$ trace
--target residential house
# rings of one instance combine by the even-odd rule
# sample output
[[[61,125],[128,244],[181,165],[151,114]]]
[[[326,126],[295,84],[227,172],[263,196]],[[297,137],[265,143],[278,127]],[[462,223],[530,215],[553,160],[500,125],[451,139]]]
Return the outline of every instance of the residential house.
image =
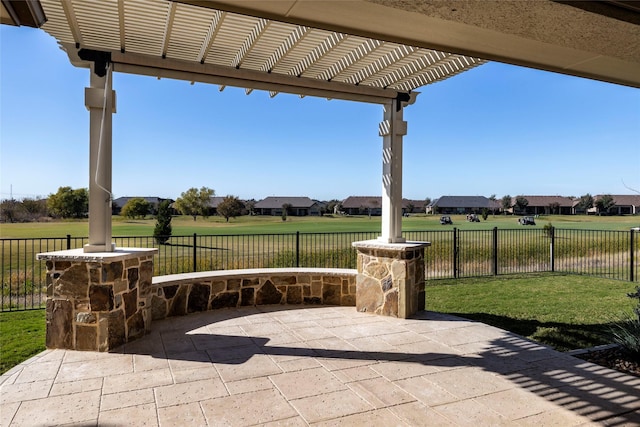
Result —
[[[341,202],[341,209],[345,214],[352,215],[367,215],[380,216],[382,212],[382,196],[349,196]],[[418,200],[402,199],[402,205],[403,213],[420,213],[424,211],[424,200]]]
[[[288,205],[287,215],[296,216],[321,215],[321,207],[318,201],[314,201],[307,197],[278,197],[272,196],[259,201],[255,205],[254,209],[257,214],[262,215],[272,215],[277,216],[282,215],[284,206]]]
[[[607,214],[614,215],[633,215],[640,214],[640,195],[611,195],[615,204],[608,210]],[[595,206],[587,211],[589,213],[597,213],[597,209]],[[605,195],[596,195],[594,198],[594,205],[600,198]]]
[[[511,206],[511,210],[513,213],[526,215],[547,215],[551,214],[570,215],[575,213],[575,209],[576,201],[570,197],[556,196],[532,196],[526,195],[517,197],[524,197],[528,203],[524,210],[520,211],[515,207],[516,197],[512,198]]]
[[[500,202],[483,196],[443,196],[434,200],[426,209],[427,213],[450,214],[458,214],[481,213],[485,208],[490,212],[498,212],[501,207]]]

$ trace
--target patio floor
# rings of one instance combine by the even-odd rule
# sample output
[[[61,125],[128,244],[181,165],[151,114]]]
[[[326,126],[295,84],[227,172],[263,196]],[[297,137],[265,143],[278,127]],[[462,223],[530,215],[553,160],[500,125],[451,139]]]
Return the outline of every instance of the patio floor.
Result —
[[[546,348],[508,332],[476,322],[428,311],[406,320],[359,313],[352,307],[265,306],[212,311],[154,322],[152,333],[111,353],[48,350],[7,372],[0,380],[0,426],[82,425],[117,426],[166,426],[279,425],[286,426],[329,425],[405,426],[486,425],[640,425],[640,378],[625,375]]]

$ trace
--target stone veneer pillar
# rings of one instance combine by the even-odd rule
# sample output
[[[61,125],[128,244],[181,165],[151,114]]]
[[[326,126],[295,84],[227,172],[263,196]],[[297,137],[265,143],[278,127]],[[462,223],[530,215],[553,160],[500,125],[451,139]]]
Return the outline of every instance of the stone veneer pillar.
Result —
[[[151,318],[151,290],[153,271],[153,256],[158,249],[119,248],[112,252],[85,253],[82,249],[67,250],[38,254],[37,259],[46,260],[47,270],[46,333],[46,347],[78,350],[101,351],[109,351],[127,342],[142,336],[150,330]]]
[[[356,309],[361,312],[367,312],[394,317],[407,318],[419,311],[425,309],[424,256],[424,248],[431,244],[427,242],[383,243],[377,240],[364,241],[351,243],[358,250],[357,261],[356,293]]]

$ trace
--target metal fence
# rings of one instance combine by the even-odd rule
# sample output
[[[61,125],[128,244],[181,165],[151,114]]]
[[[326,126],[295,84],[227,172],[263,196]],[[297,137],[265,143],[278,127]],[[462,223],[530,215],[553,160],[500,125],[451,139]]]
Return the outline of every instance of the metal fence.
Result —
[[[590,275],[639,283],[640,235],[637,231],[613,231],[554,229],[525,229],[453,230],[408,231],[403,234],[407,240],[431,242],[431,246],[425,250],[425,279],[458,278],[536,272],[560,272]],[[126,237],[113,237],[117,247],[156,247],[159,251],[154,260],[154,276],[199,271],[252,268],[303,267],[356,268],[357,254],[351,242],[378,238],[379,232],[299,233],[276,234],[172,236],[165,244],[158,245],[152,236]],[[87,238],[66,236],[60,238],[0,239],[2,245],[0,249],[2,282],[0,311],[24,310],[41,308],[46,294],[46,264],[35,259],[38,253],[78,248],[87,243]]]

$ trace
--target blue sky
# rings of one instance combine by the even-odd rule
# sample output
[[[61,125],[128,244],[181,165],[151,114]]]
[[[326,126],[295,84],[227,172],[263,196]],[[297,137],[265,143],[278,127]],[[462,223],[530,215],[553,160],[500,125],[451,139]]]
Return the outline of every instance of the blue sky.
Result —
[[[271,100],[266,92],[255,91],[247,97],[243,89],[227,88],[220,93],[217,86],[115,73],[113,86],[117,93],[117,112],[113,119],[113,196],[155,196],[175,198],[190,187],[210,186],[219,196],[232,195],[245,199],[273,196],[305,196],[323,200],[381,194],[382,142],[377,129],[383,113],[382,106],[279,94]],[[640,191],[640,93],[637,89],[491,62],[440,83],[422,87],[416,103],[404,110],[409,132],[404,141],[404,197],[418,200],[446,195],[533,195],[634,194],[625,185]],[[88,187],[88,113],[84,105],[84,89],[89,83],[89,70],[73,67],[52,38],[40,30],[0,26],[0,199],[45,196],[56,192],[59,186]]]

